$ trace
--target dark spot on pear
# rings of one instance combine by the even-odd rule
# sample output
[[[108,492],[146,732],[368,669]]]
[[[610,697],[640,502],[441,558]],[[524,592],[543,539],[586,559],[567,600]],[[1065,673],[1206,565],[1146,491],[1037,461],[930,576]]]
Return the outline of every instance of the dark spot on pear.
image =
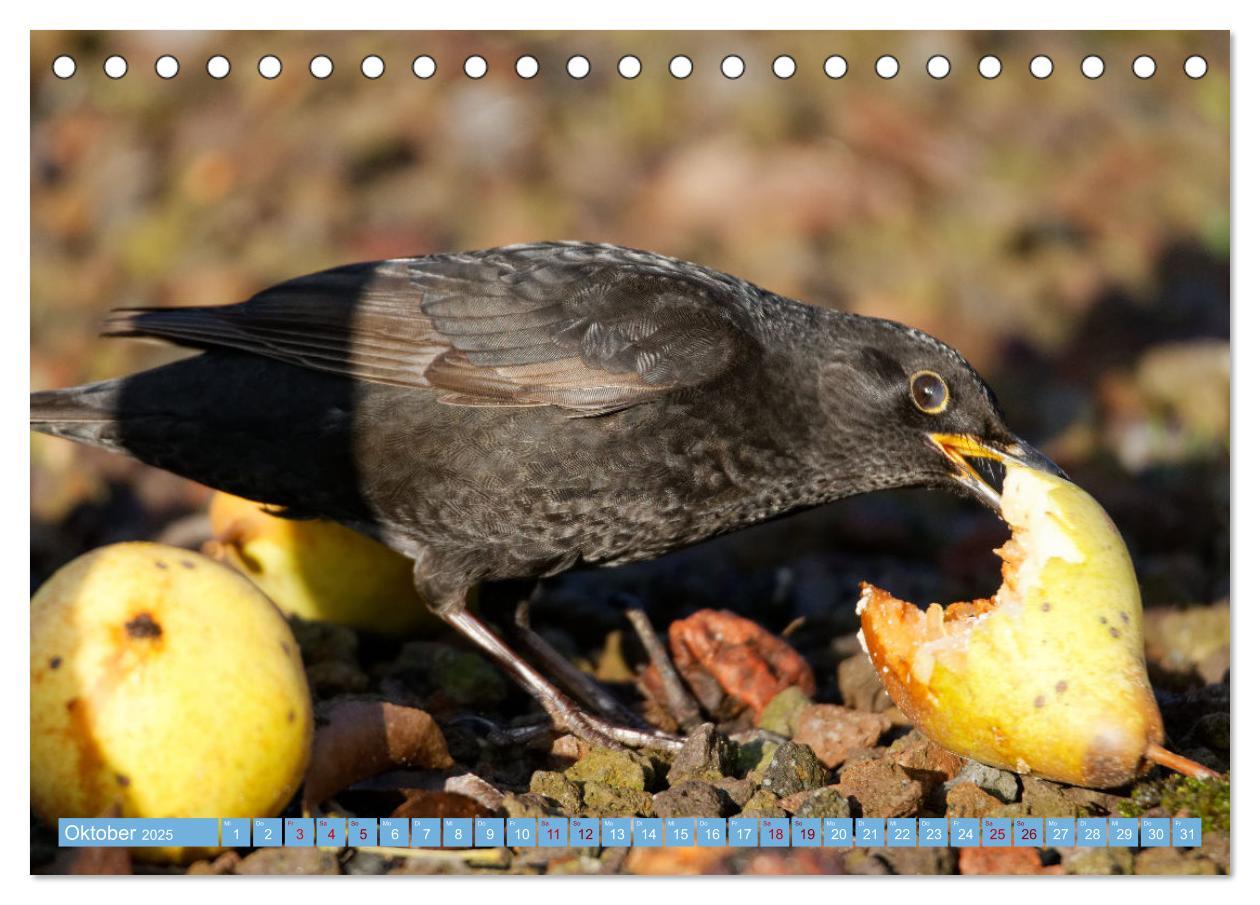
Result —
[[[165,570],[169,568],[168,564],[164,561],[158,560],[153,563],[158,569]]]
[[[1045,699],[1044,695],[1038,695],[1034,701],[1034,705],[1036,708],[1040,708],[1044,707],[1045,703]]]
[[[161,637],[162,633],[161,627],[148,612],[141,613],[124,625],[129,637],[136,639],[152,639]]]
[[[295,713],[291,708],[287,713],[286,718],[287,716],[287,722],[291,723],[295,721]]]
[[[1122,612],[1120,615],[1121,620],[1126,624],[1130,623],[1130,618],[1127,613]]]
[[[1041,612],[1049,612],[1052,608],[1050,602],[1043,602],[1041,606]]]
[[[1099,618],[1101,624],[1105,625],[1107,624],[1107,620],[1105,616],[1100,616]]]
[[[184,559],[180,561],[181,566],[189,570],[193,570],[196,568],[196,564],[192,560]]]
[[[49,661],[48,665],[50,669],[55,670],[61,666],[62,662],[62,658],[59,656],[53,656]]]
[[[129,777],[124,774],[118,773],[115,776],[116,781],[119,786],[125,787],[129,786],[131,781]]]
[[[1061,694],[1067,690],[1068,684],[1065,680],[1059,680],[1055,686],[1055,692]]]
[[[1111,627],[1109,631],[1113,638],[1119,638],[1121,634],[1119,629],[1115,627]]]

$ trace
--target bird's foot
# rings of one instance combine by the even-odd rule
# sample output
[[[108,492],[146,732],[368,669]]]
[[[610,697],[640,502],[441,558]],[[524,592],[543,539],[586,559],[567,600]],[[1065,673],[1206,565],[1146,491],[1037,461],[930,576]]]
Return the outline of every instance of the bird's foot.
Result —
[[[602,718],[573,707],[554,711],[550,715],[555,728],[565,731],[590,744],[602,747],[643,749],[674,752],[681,749],[684,739],[655,729],[641,729],[618,725]]]
[[[646,731],[651,728],[635,713],[622,703],[605,687],[573,664],[531,628],[529,614],[532,599],[526,599],[519,603],[515,613],[516,631],[528,648],[540,662],[586,705],[610,722]],[[537,595],[540,585],[534,589]]]

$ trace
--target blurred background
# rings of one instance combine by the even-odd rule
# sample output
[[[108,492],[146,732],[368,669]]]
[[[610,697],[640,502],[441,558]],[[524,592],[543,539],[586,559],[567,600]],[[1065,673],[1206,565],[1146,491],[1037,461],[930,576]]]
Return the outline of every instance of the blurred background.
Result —
[[[111,306],[227,304],[294,275],[360,260],[562,238],[622,243],[697,261],[811,303],[902,320],[955,344],[992,384],[1014,429],[1043,448],[1110,511],[1130,544],[1148,608],[1189,622],[1209,663],[1168,660],[1168,683],[1220,681],[1228,667],[1229,515],[1229,59],[1226,33],[153,33],[33,33],[32,38],[32,389],[116,376],[184,352],[94,336]],[[536,619],[579,634],[552,639],[581,656],[621,622],[616,595],[632,592],[661,623],[706,605],[747,612],[775,631],[804,618],[792,640],[822,670],[849,651],[858,579],[869,579],[923,603],[992,593],[1003,526],[973,504],[932,493],[905,492],[852,500],[635,567],[555,578],[539,601]],[[123,539],[184,537],[209,492],[169,475],[59,440],[32,437],[32,582],[88,548]],[[924,71],[931,54],[948,55],[954,70],[939,82]],[[54,78],[50,64],[63,52],[79,62],[73,79]],[[1000,78],[981,79],[976,62],[987,53],[1004,61]],[[331,56],[336,69],[321,82],[306,67],[316,53]],[[724,55],[741,55],[748,71],[731,81],[718,69]],[[527,52],[542,64],[535,79],[518,78],[513,62]],[[255,68],[264,53],[280,57],[283,73],[269,82]],[[161,53],[179,58],[180,74],[163,81],[153,69]],[[221,81],[206,75],[206,58],[227,55],[233,70]],[[901,61],[897,78],[879,79],[873,62],[884,53]],[[643,74],[623,80],[615,63],[625,53],[641,58]],[[106,78],[101,63],[114,53],[129,60],[125,78]],[[1104,58],[1106,73],[1093,82],[1079,73],[1086,54]],[[580,81],[564,73],[571,54],[589,57],[591,73]],[[373,53],[386,62],[379,80],[361,76],[358,61]],[[1054,74],[1038,81],[1027,66],[1036,53],[1053,58]],[[1190,53],[1208,60],[1207,76],[1192,81],[1181,68]],[[1147,53],[1159,66],[1151,79],[1135,78],[1129,63]],[[470,53],[485,57],[489,73],[475,81],[461,71]],[[774,77],[770,62],[781,53],[797,61],[792,79]],[[695,68],[686,80],[668,74],[673,55],[688,54]],[[433,57],[437,74],[422,81],[410,69],[417,54]],[[848,60],[843,79],[827,78],[822,62],[834,53]]]

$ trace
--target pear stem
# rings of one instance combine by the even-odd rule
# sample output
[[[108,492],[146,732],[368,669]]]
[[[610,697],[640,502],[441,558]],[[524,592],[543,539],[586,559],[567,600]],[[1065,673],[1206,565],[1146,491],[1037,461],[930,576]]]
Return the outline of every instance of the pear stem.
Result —
[[[1159,745],[1151,744],[1146,750],[1146,757],[1150,760],[1169,769],[1187,776],[1200,779],[1219,778],[1221,774],[1193,760],[1174,753]]]

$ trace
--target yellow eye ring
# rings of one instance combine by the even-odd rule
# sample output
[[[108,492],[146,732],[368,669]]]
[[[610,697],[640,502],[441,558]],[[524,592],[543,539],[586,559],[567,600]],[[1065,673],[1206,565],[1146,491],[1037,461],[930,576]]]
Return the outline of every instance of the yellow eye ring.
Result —
[[[950,400],[949,388],[941,376],[934,371],[920,370],[911,375],[909,382],[909,391],[912,402],[919,410],[927,414],[939,414],[947,408]]]

